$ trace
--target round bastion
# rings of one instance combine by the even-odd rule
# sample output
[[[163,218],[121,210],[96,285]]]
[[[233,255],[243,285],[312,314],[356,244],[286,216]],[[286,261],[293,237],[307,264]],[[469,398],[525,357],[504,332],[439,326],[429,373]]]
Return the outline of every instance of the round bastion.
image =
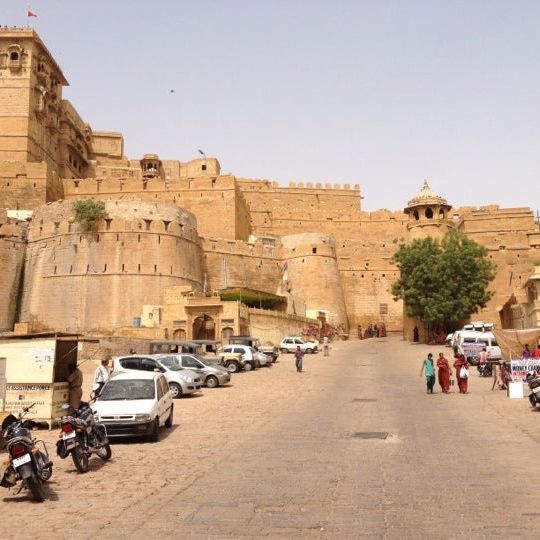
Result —
[[[348,322],[342,286],[337,262],[335,240],[333,236],[319,233],[306,233],[302,234],[290,235],[281,237],[283,260],[287,262],[287,282],[288,292],[296,297],[305,299],[309,317],[317,317],[316,311],[324,312],[329,323],[336,325],[343,325],[344,330],[348,329]]]
[[[135,317],[141,317],[142,305],[162,305],[164,288],[177,285],[188,285],[199,291],[203,284],[202,251],[195,216],[184,209],[169,204],[130,200],[106,200],[105,204],[106,218],[98,223],[93,230],[85,233],[74,219],[74,201],[61,201],[39,207],[34,213],[29,233],[20,320],[31,322],[35,329],[53,329],[74,332],[97,332],[106,334],[119,327],[132,325]]]

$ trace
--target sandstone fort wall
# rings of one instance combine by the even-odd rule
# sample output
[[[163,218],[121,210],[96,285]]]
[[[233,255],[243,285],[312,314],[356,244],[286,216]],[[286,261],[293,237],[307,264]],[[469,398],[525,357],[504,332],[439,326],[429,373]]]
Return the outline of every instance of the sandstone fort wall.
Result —
[[[20,290],[21,280],[26,246],[25,242],[26,224],[12,223],[8,220],[5,212],[0,212],[0,277],[0,321],[0,331],[12,330],[16,320],[18,297]]]
[[[152,178],[148,179],[132,177],[71,179],[63,181],[64,195],[66,199],[98,198],[103,200],[114,199],[128,199],[172,203],[197,215],[198,231],[201,236],[209,236],[247,240],[250,233],[248,208],[236,185],[234,177],[226,176],[168,180],[164,181],[160,178]]]
[[[281,237],[282,247],[282,257],[288,263],[287,273],[288,281],[286,285],[288,292],[305,299],[307,312],[314,310],[325,312],[327,321],[335,325],[342,325],[347,330],[349,325],[339,270],[337,265],[335,241],[332,236],[314,233],[300,234]]]
[[[93,233],[83,233],[73,219],[73,204],[67,201],[42,207],[36,211],[30,230],[27,254],[21,320],[30,321],[35,329],[54,329],[68,331],[92,331],[108,333],[121,326],[131,325],[134,316],[139,316],[143,304],[160,304],[165,287],[176,285],[189,285],[198,290],[202,289],[203,278],[201,246],[197,235],[195,218],[188,212],[173,206],[143,202],[111,201],[106,202],[107,220]]]

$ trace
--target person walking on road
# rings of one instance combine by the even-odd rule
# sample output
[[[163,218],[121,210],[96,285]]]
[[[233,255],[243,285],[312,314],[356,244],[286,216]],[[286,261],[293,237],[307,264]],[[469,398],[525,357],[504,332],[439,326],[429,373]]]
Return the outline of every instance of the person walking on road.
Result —
[[[460,393],[465,394],[468,392],[468,381],[469,375],[468,370],[469,364],[465,358],[464,354],[458,354],[455,360],[453,365],[456,371],[456,378]]]
[[[438,374],[438,379],[443,393],[449,393],[450,389],[450,376],[452,373],[448,361],[444,356],[444,353],[440,352],[437,360]]]
[[[433,357],[432,353],[429,353],[426,359],[423,360],[420,376],[425,372],[426,380],[427,393],[433,394],[433,389],[435,382],[435,375],[434,370]]]
[[[324,356],[327,357],[329,356],[329,340],[327,336],[326,335],[323,339],[323,348]]]
[[[295,363],[297,372],[302,372],[303,361],[304,351],[301,350],[300,346],[297,346],[297,348],[294,354],[295,358]]]

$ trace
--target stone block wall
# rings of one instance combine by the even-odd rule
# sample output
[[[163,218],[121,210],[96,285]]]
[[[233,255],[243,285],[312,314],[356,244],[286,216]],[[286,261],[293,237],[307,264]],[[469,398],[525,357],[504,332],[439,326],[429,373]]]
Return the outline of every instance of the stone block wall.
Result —
[[[248,211],[245,201],[237,189],[234,177],[227,176],[164,180],[160,178],[143,179],[140,169],[131,168],[121,169],[115,168],[115,177],[76,179],[67,179],[63,181],[65,199],[97,198],[104,199],[127,199],[171,203],[183,208],[197,215],[198,231],[201,236],[208,236],[246,240],[250,233]]]
[[[311,325],[320,326],[320,322],[317,320],[270,310],[265,310],[254,308],[249,308],[249,326],[251,335],[258,337],[262,344],[271,344],[278,347],[281,339],[287,336],[302,336],[305,328]]]
[[[288,280],[286,287],[288,291],[297,296],[305,299],[307,311],[315,310],[325,312],[327,321],[335,325],[343,325],[345,329],[349,329],[349,324],[339,269],[337,263],[335,240],[332,236],[314,233],[301,234],[281,237],[282,247],[282,257],[288,266],[287,270]]]
[[[174,285],[188,285],[201,290],[203,277],[201,248],[196,229],[196,220],[189,212],[173,206],[142,202],[109,200],[106,204],[108,218],[93,232],[84,234],[73,220],[73,202],[66,201],[44,206],[36,210],[30,230],[28,247],[26,255],[24,289],[22,304],[21,321],[30,321],[34,329],[51,329],[77,332],[84,331],[111,333],[115,328],[132,325],[133,317],[139,317],[144,304],[161,304],[164,288]]]
[[[0,277],[0,321],[0,331],[12,331],[15,322],[23,268],[26,244],[25,245],[26,223],[10,223],[4,211],[0,215]]]
[[[62,185],[56,173],[46,163],[26,163],[10,161],[0,162],[0,207],[14,210],[18,209],[25,210],[31,210],[50,201],[57,200],[63,196]]]

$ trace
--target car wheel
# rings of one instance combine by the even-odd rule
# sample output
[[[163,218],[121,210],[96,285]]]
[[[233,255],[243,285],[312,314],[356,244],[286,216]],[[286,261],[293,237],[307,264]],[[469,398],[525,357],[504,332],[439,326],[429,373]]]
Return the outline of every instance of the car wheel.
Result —
[[[237,363],[232,361],[231,361],[226,364],[226,366],[227,370],[231,373],[235,373],[239,371],[239,367]]]
[[[167,419],[165,423],[165,427],[167,428],[171,428],[173,425],[173,406],[171,406],[169,417]]]
[[[253,369],[253,365],[249,362],[246,362],[245,367],[244,365],[244,370],[247,371],[251,371]]]
[[[211,375],[207,377],[206,382],[206,386],[209,388],[215,388],[219,386],[219,382],[216,376]]]
[[[305,352],[308,354],[313,354],[313,349],[309,348],[307,348]]]
[[[149,437],[151,442],[158,442],[159,438],[159,419],[157,416],[154,421],[152,431]]]
[[[178,398],[182,397],[183,392],[181,386],[177,383],[169,383],[169,387],[172,392],[173,398]]]
[[[280,351],[282,354],[285,354],[289,352],[288,349],[284,348],[281,348]]]

